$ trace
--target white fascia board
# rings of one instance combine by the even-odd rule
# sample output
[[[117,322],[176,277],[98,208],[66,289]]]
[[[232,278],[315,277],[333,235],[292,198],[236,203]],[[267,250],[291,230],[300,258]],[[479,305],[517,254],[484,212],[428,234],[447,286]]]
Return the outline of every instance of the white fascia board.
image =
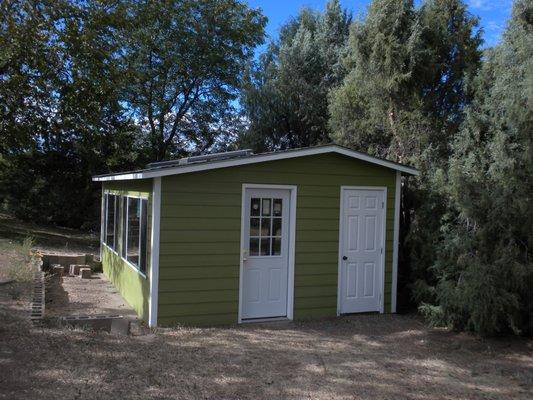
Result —
[[[93,177],[93,181],[104,181],[127,180],[143,179],[196,172],[209,170],[278,160],[294,158],[320,154],[333,153],[341,154],[349,157],[396,170],[413,175],[417,175],[420,173],[416,169],[373,157],[366,154],[343,148],[336,146],[325,146],[321,147],[253,156],[247,158],[231,159],[229,160],[203,164],[195,164],[173,168],[169,168],[135,172],[108,176],[99,176]]]

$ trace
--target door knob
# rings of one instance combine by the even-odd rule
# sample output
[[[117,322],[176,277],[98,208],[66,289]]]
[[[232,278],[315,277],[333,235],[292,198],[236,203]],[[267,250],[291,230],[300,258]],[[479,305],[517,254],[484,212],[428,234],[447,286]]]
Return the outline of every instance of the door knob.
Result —
[[[343,256],[342,258],[343,260],[347,260],[347,256]]]

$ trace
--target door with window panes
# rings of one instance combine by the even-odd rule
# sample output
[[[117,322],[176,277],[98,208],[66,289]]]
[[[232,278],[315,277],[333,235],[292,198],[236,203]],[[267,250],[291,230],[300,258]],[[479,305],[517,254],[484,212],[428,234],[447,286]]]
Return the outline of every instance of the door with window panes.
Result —
[[[287,316],[288,261],[289,247],[289,213],[290,191],[278,189],[255,189],[247,188],[245,192],[243,235],[244,241],[243,245],[242,314],[242,319],[282,317]]]

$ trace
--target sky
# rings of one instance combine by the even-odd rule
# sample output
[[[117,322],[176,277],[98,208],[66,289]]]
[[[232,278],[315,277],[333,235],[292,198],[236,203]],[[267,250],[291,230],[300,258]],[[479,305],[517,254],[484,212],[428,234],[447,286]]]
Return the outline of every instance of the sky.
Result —
[[[500,39],[501,34],[505,28],[506,22],[510,16],[512,5],[512,0],[464,0],[469,7],[470,13],[480,17],[480,25],[484,31],[483,37],[485,41],[482,47],[489,47],[498,43]],[[261,8],[263,12],[268,18],[268,24],[265,31],[270,39],[277,39],[280,26],[292,17],[296,16],[301,8],[306,7],[321,11],[324,9],[327,0],[248,0],[248,4],[254,8]],[[356,17],[364,15],[370,0],[341,0],[342,6],[352,11]],[[420,4],[422,0],[415,0],[415,4]]]

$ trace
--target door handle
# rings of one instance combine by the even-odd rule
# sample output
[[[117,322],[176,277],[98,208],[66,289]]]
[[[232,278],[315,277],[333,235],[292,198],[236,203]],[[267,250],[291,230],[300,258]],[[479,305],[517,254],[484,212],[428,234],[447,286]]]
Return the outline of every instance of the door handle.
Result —
[[[247,250],[243,250],[242,254],[242,258],[243,262],[247,260],[248,256],[248,252]]]
[[[345,262],[347,260],[347,256],[343,256],[342,258]]]

